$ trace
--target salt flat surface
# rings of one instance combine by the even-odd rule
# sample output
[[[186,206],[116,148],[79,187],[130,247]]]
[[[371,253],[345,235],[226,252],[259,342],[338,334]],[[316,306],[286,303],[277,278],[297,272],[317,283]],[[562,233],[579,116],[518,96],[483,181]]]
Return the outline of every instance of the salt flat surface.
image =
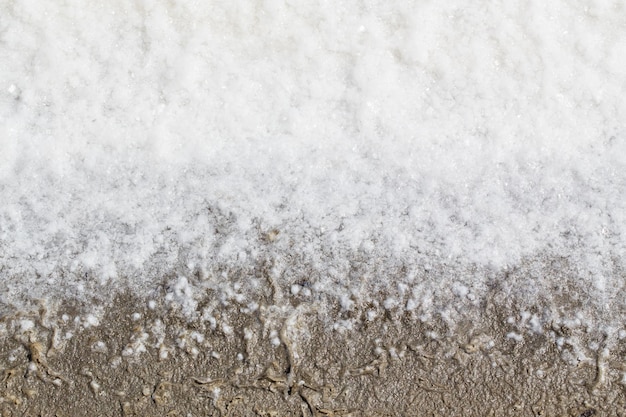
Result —
[[[620,1],[583,1],[292,1],[212,2],[182,1],[0,1],[0,302],[13,305],[39,298],[103,298],[118,288],[146,294],[166,277],[172,277],[172,297],[193,310],[195,293],[201,288],[219,288],[244,302],[246,293],[266,284],[252,274],[234,277],[234,271],[266,267],[271,280],[296,292],[336,294],[346,309],[359,297],[379,291],[412,292],[407,308],[428,307],[429,290],[449,287],[452,298],[479,297],[484,276],[466,272],[472,269],[500,271],[536,257],[567,257],[594,300],[612,307],[625,284],[621,274],[626,246],[626,10]],[[420,273],[444,264],[451,273],[424,282]],[[549,287],[552,276],[530,277],[525,287]],[[390,308],[400,300],[383,300]]]

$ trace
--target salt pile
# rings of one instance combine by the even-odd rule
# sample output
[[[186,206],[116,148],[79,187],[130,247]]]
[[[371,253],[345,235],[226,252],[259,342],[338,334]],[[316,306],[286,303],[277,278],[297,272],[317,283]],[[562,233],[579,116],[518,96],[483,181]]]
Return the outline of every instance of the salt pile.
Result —
[[[620,316],[612,313],[624,308],[623,277],[626,226],[625,173],[626,12],[614,1],[444,2],[328,1],[313,5],[277,1],[241,2],[106,2],[102,3],[21,1],[0,3],[0,305],[17,309],[40,299],[108,300],[118,290],[149,298],[157,286],[166,285],[168,300],[193,315],[208,288],[254,312],[256,294],[269,285],[287,289],[274,295],[316,302],[333,298],[346,310],[366,301],[423,314],[450,314],[442,305],[478,305],[488,286],[517,268],[524,271],[506,290],[523,307],[565,281],[551,270],[554,260],[566,259],[568,279],[586,291],[585,305],[602,312],[602,324],[618,327]]]

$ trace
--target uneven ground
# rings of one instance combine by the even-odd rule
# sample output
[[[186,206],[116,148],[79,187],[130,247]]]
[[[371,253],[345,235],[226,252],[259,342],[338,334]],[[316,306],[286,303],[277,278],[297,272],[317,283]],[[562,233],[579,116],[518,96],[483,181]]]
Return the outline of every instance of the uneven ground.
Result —
[[[59,306],[48,310],[44,305],[36,314],[5,317],[0,325],[0,416],[12,416],[346,416],[626,416],[626,388],[624,381],[626,342],[623,338],[608,347],[605,334],[590,328],[552,324],[521,335],[510,319],[515,307],[493,289],[481,307],[482,320],[462,322],[452,331],[440,320],[427,320],[402,312],[361,307],[348,313],[336,306],[327,311],[316,310],[313,305],[292,300],[288,309],[270,305],[245,313],[231,303],[212,318],[189,321],[164,303],[119,296],[98,322],[80,315],[81,306]],[[340,319],[329,326],[328,315]]]

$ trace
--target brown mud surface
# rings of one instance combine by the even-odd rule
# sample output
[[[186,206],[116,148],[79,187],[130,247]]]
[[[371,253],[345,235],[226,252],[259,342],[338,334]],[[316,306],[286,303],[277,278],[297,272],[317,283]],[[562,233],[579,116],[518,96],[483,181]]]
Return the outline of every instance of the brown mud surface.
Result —
[[[621,339],[609,347],[602,333],[588,328],[569,328],[564,325],[544,325],[540,332],[517,335],[506,320],[512,313],[492,304],[483,305],[481,319],[458,324],[452,331],[441,319],[422,320],[408,313],[381,310],[381,314],[368,315],[364,308],[347,313],[336,306],[322,313],[305,304],[283,308],[272,306],[244,313],[231,304],[209,318],[188,319],[162,303],[121,296],[105,309],[97,322],[80,313],[81,307],[62,306],[3,318],[0,327],[0,416],[409,416],[626,416],[626,387],[624,383],[625,340]],[[338,318],[331,324],[326,317]]]

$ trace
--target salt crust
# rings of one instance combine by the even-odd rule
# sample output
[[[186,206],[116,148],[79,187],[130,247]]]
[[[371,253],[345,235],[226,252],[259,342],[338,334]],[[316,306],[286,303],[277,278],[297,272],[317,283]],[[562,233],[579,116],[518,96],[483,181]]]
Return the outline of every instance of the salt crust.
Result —
[[[334,296],[347,312],[366,298],[386,294],[378,303],[389,309],[419,310],[429,318],[442,297],[453,303],[478,304],[490,271],[507,271],[527,259],[566,257],[592,304],[609,312],[624,307],[622,268],[626,233],[625,166],[626,14],[618,1],[536,1],[410,2],[398,0],[290,5],[273,1],[255,3],[137,2],[2,2],[0,12],[0,305],[19,307],[39,299],[76,299],[91,303],[108,299],[117,287],[145,297],[164,284],[167,300],[192,315],[207,288],[218,292],[222,302],[248,303],[250,312],[259,308],[253,295],[269,285],[289,288],[292,296],[308,300]],[[532,294],[558,283],[553,276],[539,274],[510,292],[522,304],[532,305]],[[80,319],[83,326],[98,326],[98,312]],[[618,318],[602,317],[609,328]],[[429,271],[447,271],[426,279]],[[140,339],[129,349],[142,349]],[[540,327],[526,316],[530,328]]]

